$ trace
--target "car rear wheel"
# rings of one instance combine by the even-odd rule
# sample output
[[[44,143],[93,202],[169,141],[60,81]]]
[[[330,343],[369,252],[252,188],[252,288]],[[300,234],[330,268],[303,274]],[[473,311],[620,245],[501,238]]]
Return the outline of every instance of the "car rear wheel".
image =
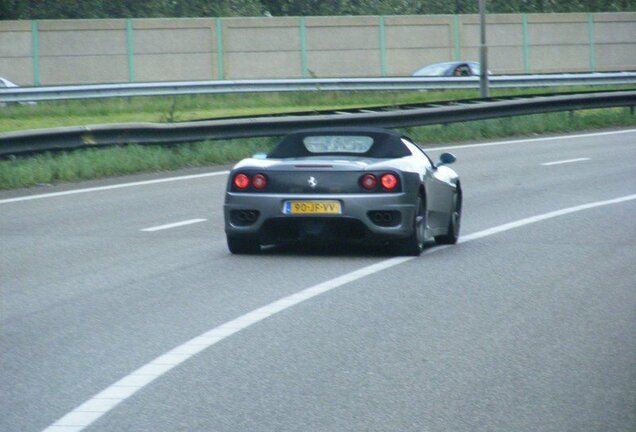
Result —
[[[420,255],[423,249],[423,244],[425,239],[426,225],[426,210],[423,198],[418,196],[416,207],[415,215],[413,219],[413,228],[412,233],[408,238],[396,241],[393,245],[393,249],[397,255],[418,256]]]
[[[255,254],[260,252],[260,245],[255,239],[249,238],[229,236],[228,234],[227,239],[228,248],[232,254]]]
[[[448,230],[446,235],[435,236],[435,240],[437,244],[456,244],[458,241],[461,223],[462,199],[462,191],[458,184],[457,190],[453,196],[453,207],[451,212],[448,226]]]

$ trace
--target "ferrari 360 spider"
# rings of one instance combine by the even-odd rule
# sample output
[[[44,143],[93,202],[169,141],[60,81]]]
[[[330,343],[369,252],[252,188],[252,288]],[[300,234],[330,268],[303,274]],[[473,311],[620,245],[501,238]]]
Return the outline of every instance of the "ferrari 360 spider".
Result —
[[[346,241],[386,245],[397,255],[420,255],[426,241],[434,239],[438,244],[454,244],[458,240],[462,207],[462,191],[458,175],[447,166],[455,161],[455,156],[444,152],[436,164],[408,137],[389,130],[373,128],[323,128],[294,132],[287,136],[267,155],[263,154],[239,162],[229,173],[224,206],[225,228],[229,250],[236,254],[259,253],[261,246],[294,242],[336,245]]]

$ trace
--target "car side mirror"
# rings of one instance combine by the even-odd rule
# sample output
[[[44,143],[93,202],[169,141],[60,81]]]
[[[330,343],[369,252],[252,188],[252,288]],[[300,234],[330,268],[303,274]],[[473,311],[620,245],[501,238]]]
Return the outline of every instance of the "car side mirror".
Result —
[[[456,156],[451,153],[445,153],[441,154],[440,159],[436,166],[437,167],[444,165],[448,165],[453,163],[457,160]]]

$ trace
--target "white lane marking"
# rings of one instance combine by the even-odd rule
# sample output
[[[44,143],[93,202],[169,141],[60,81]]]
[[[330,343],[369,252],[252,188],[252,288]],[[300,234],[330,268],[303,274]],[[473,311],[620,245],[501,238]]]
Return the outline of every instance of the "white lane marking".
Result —
[[[541,163],[542,166],[549,166],[566,164],[579,162],[586,161],[590,160],[592,158],[575,158],[577,159],[573,159],[557,161]]]
[[[28,195],[19,197],[4,199],[0,200],[0,204],[2,204],[48,198],[86,193],[134,187],[137,186],[151,185],[176,181],[181,181],[201,178],[225,175],[229,174],[229,171],[217,171],[213,172],[192,175],[173,177],[151,180],[126,183],[95,187],[42,194],[32,195]]]
[[[178,181],[229,174],[229,171],[216,172],[194,175],[173,177],[162,179],[120,184],[98,187],[34,195],[30,195],[0,200],[0,204],[10,203],[63,196],[70,195],[116,189],[154,184],[167,182]],[[606,132],[570,135],[549,137],[535,138],[485,143],[425,148],[424,151],[442,151],[446,150],[474,148],[507,145],[511,145],[528,142],[539,142],[543,141],[572,139],[588,137],[603,136],[619,134],[634,133],[636,129],[630,129],[628,130],[610,131]]]
[[[169,229],[198,223],[207,221],[207,219],[190,219],[192,220],[187,220],[158,226],[141,229],[140,231],[147,232],[152,232]]]
[[[473,144],[459,145],[455,145],[440,147],[434,147],[424,148],[425,151],[443,151],[457,149],[465,149],[487,147],[534,142],[541,142],[555,140],[565,140],[591,137],[595,137],[612,135],[634,133],[636,129],[629,129],[627,130],[611,131],[592,133],[557,136],[524,139],[492,142]]]
[[[512,222],[501,225],[474,233],[460,238],[458,243],[464,243],[510,230],[549,219],[594,208],[621,203],[629,201],[636,200],[636,194],[609,200],[590,203],[546,213]]]
[[[385,260],[318,284],[283,298],[231,320],[196,337],[160,356],[108,387],[61,418],[44,430],[44,432],[81,431],[135,393],[183,362],[234,334],[280,312],[349,283],[415,259],[415,257],[398,257]],[[609,200],[596,202],[559,210],[501,225],[461,237],[459,243],[465,243],[556,217],[593,208],[636,200],[636,194]],[[449,245],[427,250],[424,254],[429,254],[448,248]]]

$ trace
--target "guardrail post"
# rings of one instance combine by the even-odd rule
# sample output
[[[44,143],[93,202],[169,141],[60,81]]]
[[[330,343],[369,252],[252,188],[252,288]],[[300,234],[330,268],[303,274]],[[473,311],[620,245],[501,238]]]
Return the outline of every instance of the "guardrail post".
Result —
[[[307,50],[306,41],[306,29],[305,16],[301,16],[299,25],[300,37],[301,73],[301,78],[308,78],[309,73],[308,72]]]
[[[596,71],[595,45],[595,35],[594,20],[593,16],[590,12],[588,15],[588,26],[589,48],[589,65],[591,73]]]
[[[216,33],[217,57],[217,80],[225,80],[224,67],[224,57],[223,42],[222,19],[218,16],[215,21]]]
[[[134,49],[133,28],[132,19],[128,18],[126,24],[127,44],[128,66],[128,81],[132,83],[135,81],[134,55]]]
[[[385,32],[385,17],[380,15],[379,20],[380,46],[380,72],[382,77],[387,77],[386,58]]]
[[[34,86],[40,86],[41,82],[40,81],[39,51],[39,30],[38,21],[33,20],[31,24],[32,32],[32,51],[33,73],[33,80]]]

